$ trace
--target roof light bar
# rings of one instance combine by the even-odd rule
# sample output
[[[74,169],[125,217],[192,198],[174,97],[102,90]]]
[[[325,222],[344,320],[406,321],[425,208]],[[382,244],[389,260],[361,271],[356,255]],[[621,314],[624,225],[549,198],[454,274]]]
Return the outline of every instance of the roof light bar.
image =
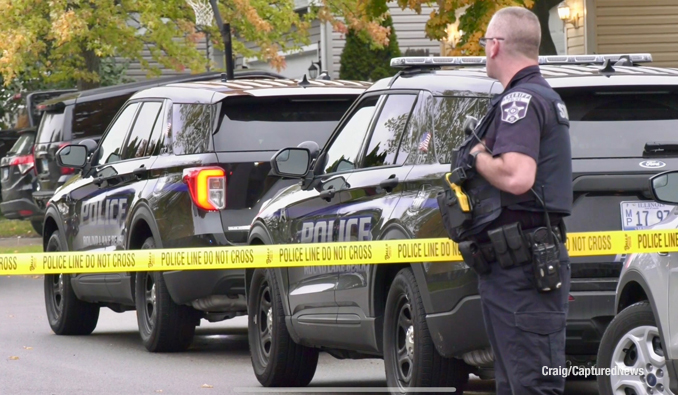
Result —
[[[390,65],[394,68],[430,68],[448,66],[484,66],[487,59],[483,56],[463,56],[455,57],[431,56],[429,57],[400,57],[392,59]],[[634,63],[647,63],[652,62],[652,56],[648,53],[640,53],[638,54],[617,54],[593,55],[539,56],[539,64],[544,65],[575,65],[598,64],[602,65],[608,59],[613,63],[618,61],[623,57],[628,57]]]

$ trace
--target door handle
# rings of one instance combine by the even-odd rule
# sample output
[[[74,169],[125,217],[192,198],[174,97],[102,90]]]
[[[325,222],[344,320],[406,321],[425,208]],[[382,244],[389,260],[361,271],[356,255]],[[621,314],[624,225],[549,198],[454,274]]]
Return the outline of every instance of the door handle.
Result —
[[[380,182],[379,185],[382,188],[390,192],[396,187],[397,187],[399,183],[399,179],[394,175],[391,175],[390,177]]]
[[[329,189],[325,190],[324,190],[319,194],[320,198],[321,198],[329,202],[334,196],[335,194],[335,189],[331,187]]]
[[[146,175],[148,171],[148,170],[143,163],[141,166],[133,170],[133,174],[139,179],[140,179]]]

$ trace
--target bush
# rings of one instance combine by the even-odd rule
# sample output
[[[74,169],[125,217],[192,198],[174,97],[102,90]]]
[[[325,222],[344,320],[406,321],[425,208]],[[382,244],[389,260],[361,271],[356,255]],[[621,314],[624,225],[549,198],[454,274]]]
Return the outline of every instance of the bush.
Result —
[[[381,49],[372,49],[370,42],[361,35],[351,30],[347,33],[345,46],[340,59],[340,79],[374,81],[394,75],[398,71],[390,67],[390,62],[392,58],[402,56],[398,46],[396,33],[393,27],[392,17],[388,16],[381,25],[391,28],[388,46]]]

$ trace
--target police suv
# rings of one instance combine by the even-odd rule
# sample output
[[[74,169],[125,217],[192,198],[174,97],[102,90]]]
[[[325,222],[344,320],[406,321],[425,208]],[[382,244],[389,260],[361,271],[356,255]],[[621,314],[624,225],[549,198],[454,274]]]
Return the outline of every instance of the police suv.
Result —
[[[172,248],[225,246],[246,243],[250,223],[264,201],[292,182],[270,175],[269,159],[276,151],[289,144],[297,144],[310,139],[326,140],[344,113],[369,83],[347,81],[256,79],[218,80],[176,83],[137,92],[122,106],[98,144],[88,139],[61,148],[56,154],[59,166],[81,169],[80,173],[66,182],[48,202],[44,224],[44,251],[107,251],[164,248],[161,259],[190,266],[190,257],[172,253]],[[45,275],[45,299],[50,328],[59,335],[88,334],[95,330],[101,306],[108,307],[117,312],[136,309],[140,333],[145,347],[151,351],[173,351],[187,349],[201,318],[213,322],[245,314],[244,271],[240,270],[182,271],[63,275]],[[105,266],[124,268],[134,264],[131,254],[121,254]],[[59,267],[64,262],[48,261],[48,265]],[[245,263],[252,256],[238,257]]]
[[[391,65],[401,69],[396,76],[375,82],[352,106],[324,147],[306,141],[301,147],[285,149],[272,159],[273,171],[280,175],[301,180],[269,201],[253,222],[248,241],[253,244],[269,244],[446,237],[435,196],[443,190],[443,176],[450,171],[452,151],[466,138],[463,125],[467,116],[483,117],[491,97],[504,91],[499,82],[486,76],[483,57],[394,58]],[[384,358],[388,387],[463,386],[470,372],[491,378],[493,359],[481,313],[476,274],[462,262],[370,266],[304,267],[246,271],[250,346],[255,373],[262,385],[306,385],[313,378],[319,350],[341,358]],[[573,162],[574,207],[572,215],[565,219],[568,232],[627,230],[650,226],[664,218],[671,208],[651,201],[647,178],[665,166],[678,166],[675,131],[678,126],[678,70],[637,65],[652,61],[649,54],[627,55],[541,56],[541,72],[566,103],[569,114]],[[594,363],[601,336],[615,313],[615,291],[623,256],[605,255],[572,259],[566,351],[570,363],[582,365]],[[580,239],[568,246],[571,251],[584,248],[602,251],[611,247],[607,237]],[[548,337],[550,328],[542,328],[539,334]]]
[[[598,382],[600,394],[607,395],[622,393],[631,395],[650,394],[678,394],[678,261],[672,253],[633,253],[624,264],[617,289],[615,305],[616,316],[608,326],[602,339],[598,355]],[[655,201],[678,206],[678,171],[669,171],[654,176],[649,182]],[[675,230],[678,226],[678,208],[673,207],[661,222],[652,226],[652,230]],[[678,247],[675,233],[651,241],[664,246]],[[610,374],[600,374],[603,369],[609,369]]]

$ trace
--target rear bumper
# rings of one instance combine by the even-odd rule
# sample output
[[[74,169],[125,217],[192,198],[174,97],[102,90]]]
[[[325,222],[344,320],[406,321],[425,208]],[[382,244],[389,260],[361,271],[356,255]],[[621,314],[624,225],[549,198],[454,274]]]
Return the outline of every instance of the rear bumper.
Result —
[[[33,192],[32,196],[34,201],[38,208],[39,208],[44,211],[48,202],[52,197],[54,195],[54,191],[41,191],[39,192]]]
[[[203,270],[171,271],[163,273],[165,282],[171,297],[176,304],[186,304],[194,300],[214,295],[225,295],[230,296],[245,295],[245,269],[225,269],[223,270]]]
[[[40,219],[44,216],[44,210],[38,207],[34,201],[26,198],[0,202],[0,210],[5,217],[9,219],[27,219],[31,218]],[[31,215],[19,214],[23,211],[31,211]]]
[[[599,345],[606,328],[615,315],[614,307],[615,303],[615,291],[602,291],[600,292],[571,292],[571,295],[574,300],[570,300],[569,305],[566,339],[566,354],[571,355],[597,355]]]
[[[476,295],[464,298],[452,311],[427,315],[427,324],[432,338],[438,352],[445,357],[459,357],[465,353],[490,347],[482,314],[480,297]],[[599,343],[608,324],[614,316],[614,310],[615,292],[607,291],[605,292],[576,292],[570,293],[574,299],[570,301],[566,331],[566,354],[571,355],[593,356],[597,355]]]

